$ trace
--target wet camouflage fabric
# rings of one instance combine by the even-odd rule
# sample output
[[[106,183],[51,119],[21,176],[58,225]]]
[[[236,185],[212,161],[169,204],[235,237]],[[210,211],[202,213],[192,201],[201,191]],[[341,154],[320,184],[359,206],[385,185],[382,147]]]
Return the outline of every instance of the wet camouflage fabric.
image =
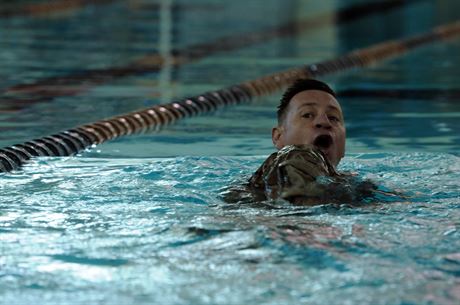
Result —
[[[294,204],[305,205],[339,202],[353,202],[371,195],[375,188],[374,184],[368,181],[357,182],[354,176],[338,173],[321,151],[312,146],[306,145],[289,145],[270,155],[244,186],[230,188],[223,198],[228,202],[255,201],[260,201],[274,199],[284,199]]]

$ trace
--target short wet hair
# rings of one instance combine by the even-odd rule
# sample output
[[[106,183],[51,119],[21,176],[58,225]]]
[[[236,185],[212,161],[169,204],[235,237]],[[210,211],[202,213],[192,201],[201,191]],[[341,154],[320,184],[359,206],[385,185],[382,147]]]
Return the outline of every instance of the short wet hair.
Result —
[[[325,92],[330,94],[336,98],[336,93],[325,83],[318,80],[312,79],[297,79],[291,86],[287,88],[282,97],[279,104],[277,112],[278,124],[281,124],[286,114],[288,106],[292,98],[298,93],[309,90],[317,90]]]

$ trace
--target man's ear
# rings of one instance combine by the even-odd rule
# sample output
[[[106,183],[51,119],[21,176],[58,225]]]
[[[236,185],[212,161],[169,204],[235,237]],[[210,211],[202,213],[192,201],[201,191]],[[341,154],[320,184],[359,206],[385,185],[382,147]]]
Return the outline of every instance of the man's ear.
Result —
[[[272,128],[272,141],[274,145],[277,149],[281,149],[284,145],[283,144],[282,138],[283,128],[282,126],[277,126]]]

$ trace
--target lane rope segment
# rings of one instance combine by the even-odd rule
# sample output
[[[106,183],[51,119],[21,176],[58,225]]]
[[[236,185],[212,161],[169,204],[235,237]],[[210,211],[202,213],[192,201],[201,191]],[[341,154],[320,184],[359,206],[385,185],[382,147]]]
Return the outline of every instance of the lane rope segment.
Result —
[[[76,127],[59,133],[0,149],[0,172],[8,172],[18,169],[31,158],[39,156],[66,156],[73,155],[85,149],[119,137],[142,132],[157,131],[162,127],[181,119],[211,112],[221,107],[249,102],[255,98],[269,95],[285,88],[298,78],[312,78],[350,69],[366,67],[391,58],[402,55],[414,49],[437,41],[448,40],[460,35],[460,20],[449,24],[436,27],[425,33],[404,39],[387,41],[368,47],[356,50],[336,58],[309,65],[297,67],[231,86],[166,104],[160,104],[147,108]]]

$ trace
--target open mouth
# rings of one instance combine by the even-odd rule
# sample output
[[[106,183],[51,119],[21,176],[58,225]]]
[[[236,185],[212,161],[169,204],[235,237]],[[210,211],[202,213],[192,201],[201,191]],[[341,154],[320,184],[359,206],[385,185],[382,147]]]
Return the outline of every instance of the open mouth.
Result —
[[[321,149],[327,149],[332,145],[333,141],[332,137],[329,135],[320,135],[315,139],[313,144],[317,147]]]

